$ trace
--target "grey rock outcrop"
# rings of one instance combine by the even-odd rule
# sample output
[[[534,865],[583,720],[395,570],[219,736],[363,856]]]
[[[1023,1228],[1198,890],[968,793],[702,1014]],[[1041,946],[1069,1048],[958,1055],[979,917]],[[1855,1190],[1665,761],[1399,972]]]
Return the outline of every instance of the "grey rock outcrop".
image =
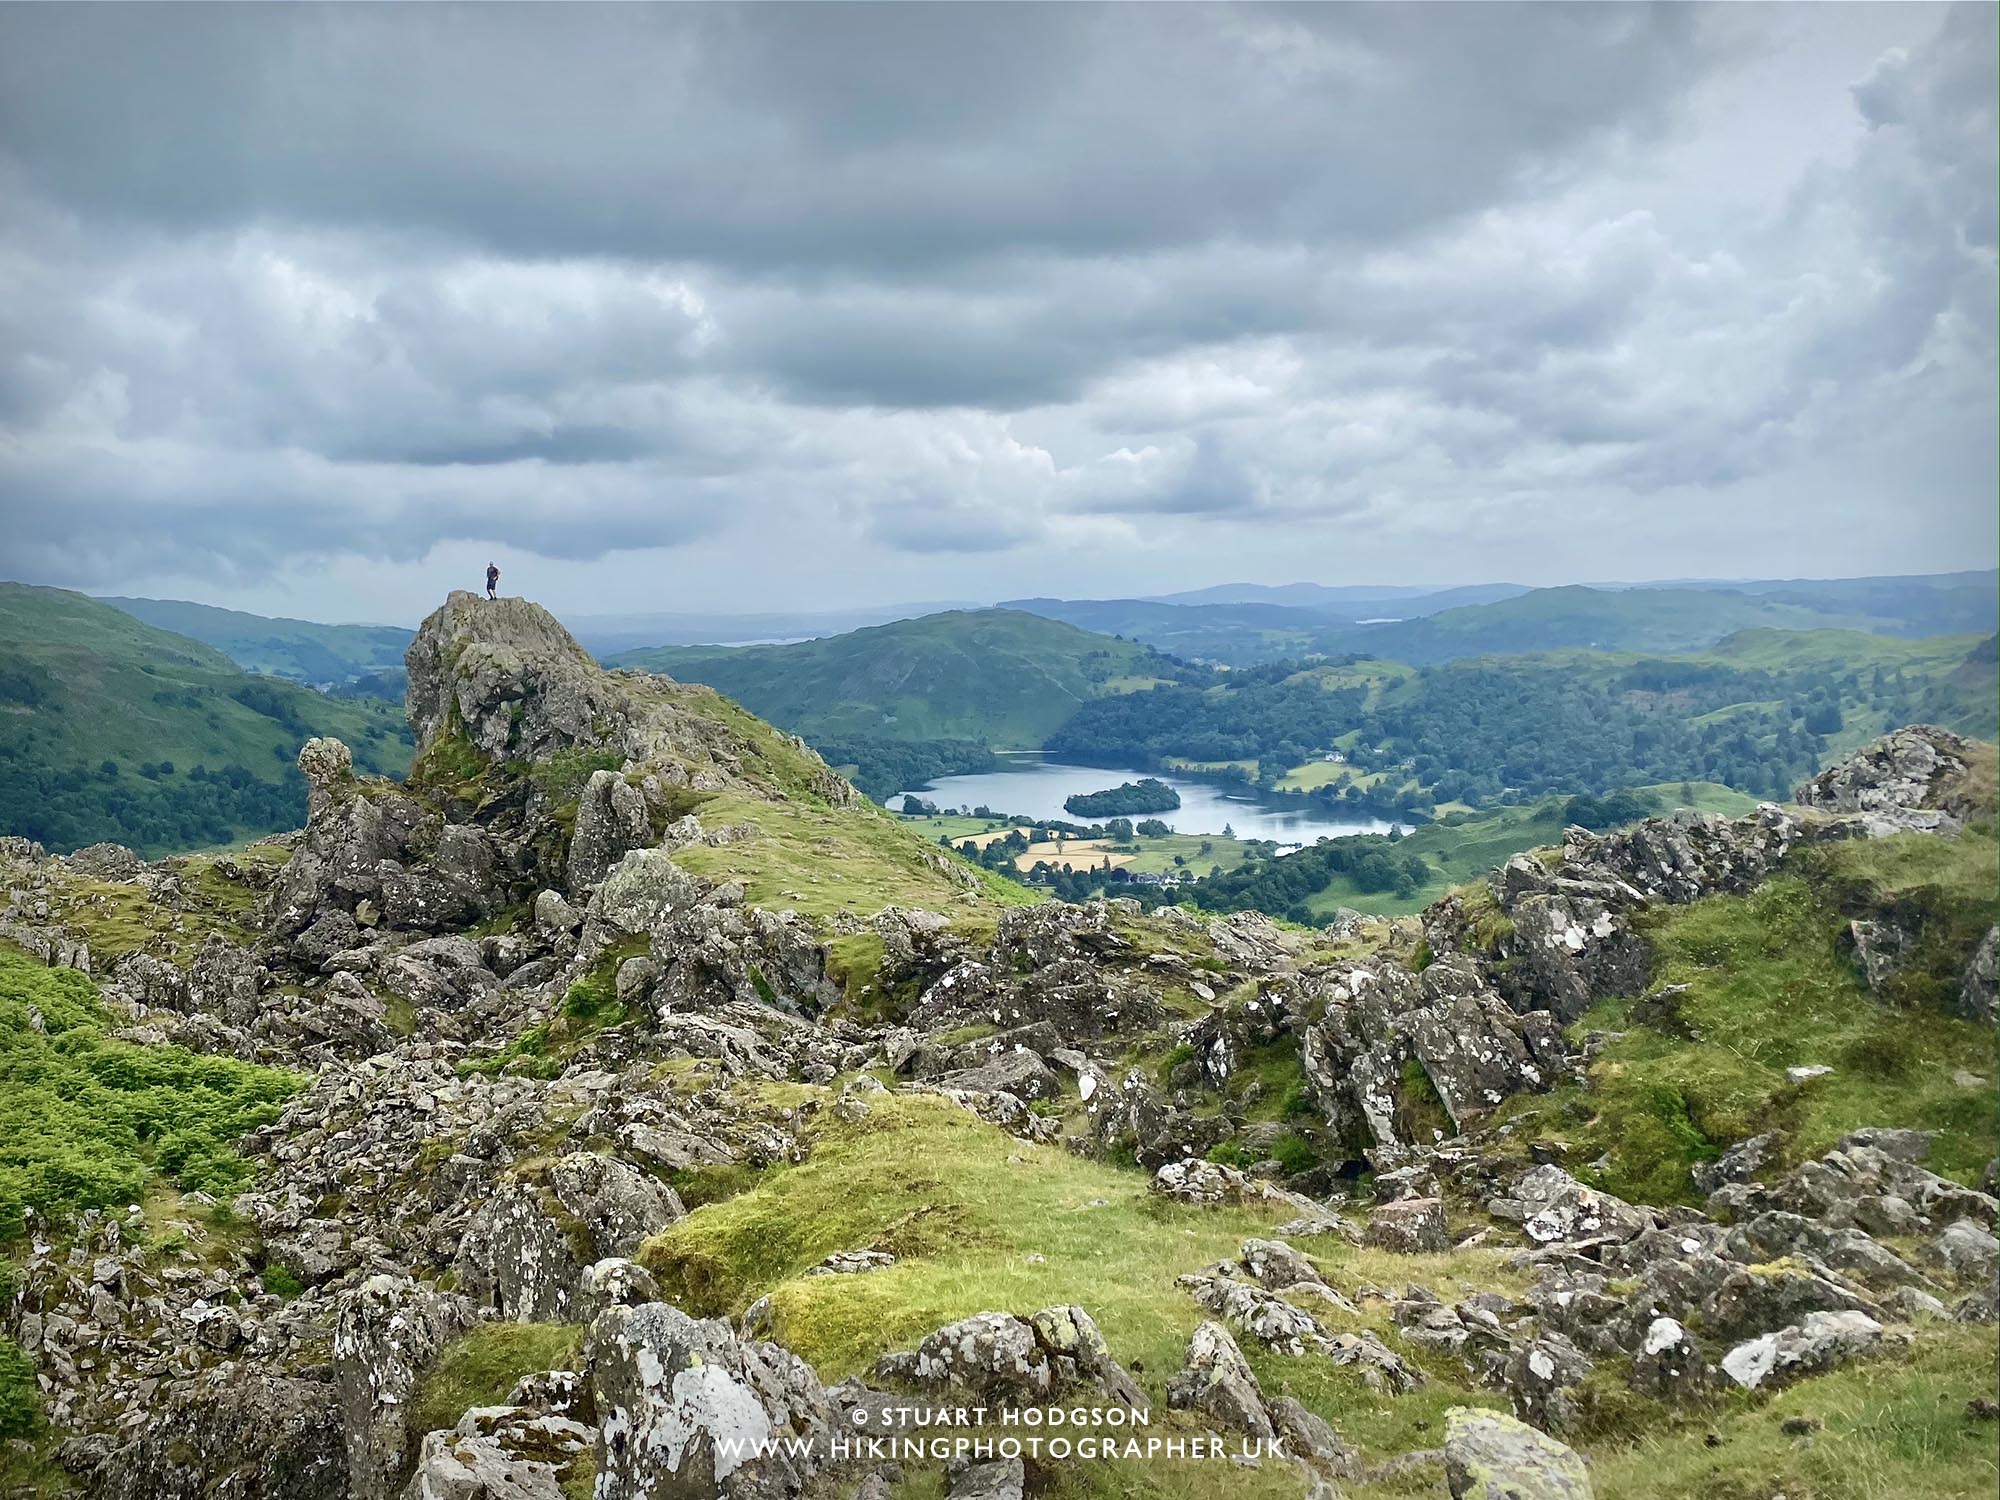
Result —
[[[1859,1311],[1809,1313],[1801,1322],[1737,1345],[1722,1358],[1721,1369],[1737,1386],[1753,1389],[1821,1371],[1870,1351],[1882,1341],[1884,1331],[1881,1323]]]
[[[578,1151],[538,1166],[499,1186],[475,1217],[456,1264],[460,1288],[480,1305],[515,1321],[570,1322],[583,1289],[586,1270],[609,1258],[631,1256],[648,1236],[680,1218],[686,1212],[671,1188],[618,1158]]]
[[[321,1381],[258,1376],[213,1382],[187,1382],[164,1391],[151,1420],[141,1426],[137,1436],[113,1448],[83,1475],[97,1500],[206,1500],[225,1493],[233,1500],[351,1500],[348,1451],[343,1441],[340,1402],[333,1387]]]
[[[723,1322],[695,1320],[668,1304],[610,1308],[591,1325],[585,1354],[598,1418],[595,1494],[598,1500],[712,1500],[718,1496],[772,1500],[799,1494],[822,1465],[813,1441],[826,1435],[833,1415],[825,1390],[808,1365],[777,1345],[739,1339]]]
[[[1577,1453],[1526,1423],[1497,1412],[1458,1407],[1447,1412],[1444,1454],[1447,1480],[1453,1500],[1592,1500],[1594,1492],[1587,1467]]]
[[[1955,832],[1970,812],[1965,784],[1969,747],[1962,737],[1934,726],[1918,725],[1893,731],[1832,766],[1797,789],[1793,799],[1802,806],[1838,813],[1861,814],[1870,833],[1918,830]]]
[[[474,1318],[464,1298],[435,1291],[406,1277],[377,1275],[340,1299],[333,1340],[333,1361],[352,1500],[393,1500],[406,1482],[423,1435],[409,1430],[410,1404],[420,1378],[452,1338],[470,1326]]]
[[[907,1381],[924,1389],[968,1392],[995,1405],[1032,1405],[1087,1385],[1120,1405],[1142,1410],[1149,1404],[1137,1382],[1114,1358],[1091,1317],[1080,1307],[1056,1304],[1026,1319],[1004,1312],[983,1312],[937,1329],[912,1351],[887,1355],[876,1366],[881,1378]]]
[[[1242,1432],[1256,1439],[1270,1439],[1276,1432],[1254,1374],[1229,1330],[1218,1322],[1204,1321],[1193,1332],[1180,1370],[1168,1381],[1167,1400],[1169,1407],[1196,1412],[1226,1429]]]
[[[1964,971],[1958,995],[1958,1006],[1961,1016],[1991,1025],[2000,1020],[2000,957],[1996,957],[1996,943],[2000,943],[2000,927],[1989,928]]]

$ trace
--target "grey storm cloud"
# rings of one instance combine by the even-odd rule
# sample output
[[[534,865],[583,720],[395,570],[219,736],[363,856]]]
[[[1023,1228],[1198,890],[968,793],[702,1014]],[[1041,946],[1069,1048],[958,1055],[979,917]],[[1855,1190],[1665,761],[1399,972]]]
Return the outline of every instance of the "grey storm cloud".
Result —
[[[169,575],[233,582],[354,558],[414,566],[435,546],[493,542],[576,563],[656,546],[795,546],[849,573],[900,555],[985,570],[1007,556],[1119,557],[1168,541],[1226,571],[1263,530],[1315,525],[1406,542],[1410,576],[1485,576],[1489,543],[1675,493],[1753,486],[1768,535],[1793,533],[1815,502],[1806,469],[1860,443],[1850,473],[1896,472],[1898,431],[1920,425],[1941,558],[1990,544],[1995,380],[1995,12],[1992,6],[1788,9],[1621,5],[966,5],[444,6],[0,7],[0,508],[12,573],[98,587]],[[1821,121],[1823,142],[1786,134],[1802,115]]]

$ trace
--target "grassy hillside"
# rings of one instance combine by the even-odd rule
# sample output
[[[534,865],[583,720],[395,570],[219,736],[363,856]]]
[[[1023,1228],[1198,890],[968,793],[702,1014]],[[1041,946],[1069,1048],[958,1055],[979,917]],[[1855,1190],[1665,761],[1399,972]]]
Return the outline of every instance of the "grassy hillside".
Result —
[[[304,818],[304,787],[293,763],[301,742],[315,734],[335,734],[351,745],[362,768],[399,775],[409,762],[410,742],[399,706],[332,699],[294,683],[245,673],[218,650],[140,621],[108,604],[66,591],[0,582],[0,831],[29,836],[59,850],[110,839],[156,855],[299,826]]]
[[[947,612],[790,645],[746,647],[665,647],[626,652],[612,658],[611,665],[638,667],[713,686],[759,715],[808,738],[876,738],[904,741],[971,740],[999,748],[1036,748],[1085,700],[1153,685],[1180,670],[1146,646],[1101,637],[1073,626],[1011,609]]]
[[[184,601],[108,597],[102,600],[142,622],[208,644],[244,670],[316,685],[339,685],[381,673],[400,674],[412,630],[396,626],[323,624],[297,619],[268,617]]]

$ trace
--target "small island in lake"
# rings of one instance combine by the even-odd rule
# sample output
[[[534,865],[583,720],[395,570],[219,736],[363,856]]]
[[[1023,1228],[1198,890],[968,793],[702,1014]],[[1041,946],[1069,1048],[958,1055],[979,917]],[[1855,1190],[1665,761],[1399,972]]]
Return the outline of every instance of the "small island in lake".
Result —
[[[1172,787],[1156,778],[1148,777],[1136,782],[1130,782],[1098,792],[1074,794],[1064,800],[1064,808],[1074,815],[1090,818],[1125,816],[1174,810],[1182,805],[1180,796]]]

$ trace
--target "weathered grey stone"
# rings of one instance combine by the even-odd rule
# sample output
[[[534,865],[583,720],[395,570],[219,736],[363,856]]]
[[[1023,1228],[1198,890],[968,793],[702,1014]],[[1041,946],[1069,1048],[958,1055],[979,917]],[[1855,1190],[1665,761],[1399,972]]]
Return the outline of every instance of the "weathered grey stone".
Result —
[[[617,1158],[573,1152],[533,1168],[496,1187],[476,1215],[455,1262],[461,1288],[483,1306],[514,1321],[571,1322],[587,1268],[607,1258],[630,1256],[648,1236],[683,1216],[685,1210],[671,1188]]]
[[[1708,1385],[1704,1359],[1692,1335],[1677,1319],[1660,1315],[1649,1322],[1638,1350],[1633,1351],[1630,1378],[1632,1388],[1663,1401],[1683,1401],[1701,1393]]]
[[[1377,1205],[1362,1235],[1365,1244],[1406,1254],[1437,1253],[1450,1249],[1448,1225],[1442,1201],[1435,1198],[1413,1198]]]
[[[470,1306],[462,1296],[437,1292],[406,1277],[378,1275],[339,1297],[333,1341],[334,1374],[346,1447],[348,1482],[353,1500],[389,1500],[401,1490],[411,1470],[422,1435],[408,1430],[410,1404],[421,1376],[449,1342],[473,1323]]]
[[[1962,1279],[1992,1281],[2000,1272],[2000,1240],[1982,1224],[1970,1219],[1959,1219],[1949,1225],[1933,1240],[1929,1250],[1931,1257]]]
[[[654,842],[648,809],[642,792],[617,771],[602,769],[593,771],[579,796],[567,860],[568,889],[573,894],[589,890],[630,850],[643,848]]]
[[[1168,1381],[1167,1402],[1170,1407],[1196,1412],[1227,1429],[1244,1432],[1257,1439],[1270,1439],[1275,1431],[1253,1372],[1227,1328],[1214,1321],[1203,1321],[1193,1332],[1180,1370]]]
[[[346,1500],[362,1491],[350,1489],[340,1399],[327,1383],[254,1374],[217,1382],[180,1382],[160,1394],[155,1409],[130,1440],[114,1445],[85,1475],[86,1493],[98,1500],[206,1500],[225,1495],[232,1500]]]
[[[1594,1493],[1586,1465],[1574,1451],[1524,1422],[1494,1411],[1457,1407],[1447,1412],[1444,1450],[1446,1473],[1452,1500],[1593,1500]]]
[[[2000,927],[1990,928],[1976,949],[1963,975],[1958,996],[1959,1013],[1970,1019],[1988,1024],[2000,1022],[2000,957],[1996,957],[1996,943],[2000,943]]]
[[[1023,1500],[1025,1476],[1023,1461],[1017,1457],[996,1459],[968,1464],[951,1477],[946,1500]]]
[[[820,1449],[810,1441],[826,1435],[833,1413],[822,1385],[807,1364],[774,1344],[742,1341],[721,1321],[697,1321],[665,1303],[609,1308],[592,1323],[585,1348],[598,1425],[595,1500],[712,1500],[718,1496],[770,1500],[799,1494],[821,1466]],[[764,1456],[757,1456],[757,1444],[779,1440]],[[802,1448],[787,1445],[785,1439],[807,1440]]]
[[[1861,1311],[1812,1312],[1800,1323],[1737,1345],[1720,1361],[1723,1372],[1738,1386],[1756,1388],[1821,1371],[1870,1351],[1882,1341],[1883,1326]]]
[[[1321,1282],[1323,1278],[1303,1254],[1282,1241],[1252,1238],[1243,1242],[1240,1252],[1240,1260],[1247,1273],[1268,1290],[1279,1291],[1301,1283]]]

